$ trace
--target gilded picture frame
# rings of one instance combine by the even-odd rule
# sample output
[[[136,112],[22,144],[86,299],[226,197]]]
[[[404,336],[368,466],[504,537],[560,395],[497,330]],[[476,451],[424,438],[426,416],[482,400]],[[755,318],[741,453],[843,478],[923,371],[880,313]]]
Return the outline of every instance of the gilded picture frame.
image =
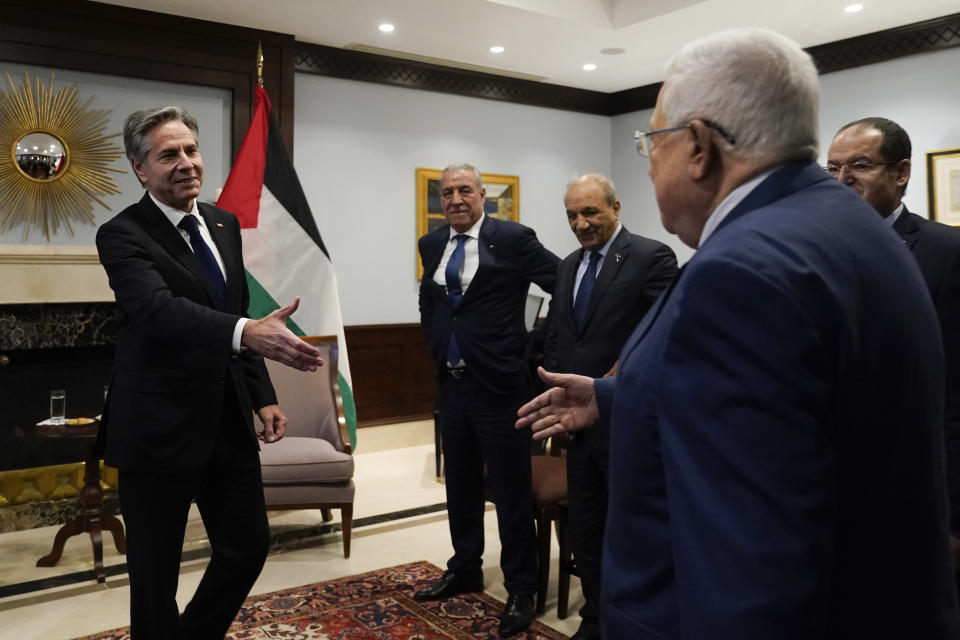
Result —
[[[440,181],[442,169],[416,168],[416,201],[417,239],[446,223],[446,219],[442,211],[440,199]],[[519,221],[519,176],[513,175],[480,173],[486,192],[484,210],[485,214],[496,218]],[[416,260],[416,275],[418,280],[422,277],[423,269],[419,256],[419,252],[415,250]]]
[[[931,219],[953,226],[960,226],[960,148],[954,148],[927,152],[926,157],[929,213]]]

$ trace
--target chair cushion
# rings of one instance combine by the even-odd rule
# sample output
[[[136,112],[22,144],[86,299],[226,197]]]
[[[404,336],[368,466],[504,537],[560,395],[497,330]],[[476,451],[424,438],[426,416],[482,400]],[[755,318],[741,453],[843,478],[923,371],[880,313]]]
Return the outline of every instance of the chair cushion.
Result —
[[[567,492],[566,459],[562,457],[545,455],[547,456],[531,456],[532,478],[532,491],[534,500],[538,506],[547,506],[566,500]]]
[[[294,437],[285,437],[277,442],[261,445],[260,457],[264,484],[289,484],[293,483],[316,484],[342,482],[352,478],[354,470],[354,461],[351,455],[336,450],[330,442],[316,438]]]

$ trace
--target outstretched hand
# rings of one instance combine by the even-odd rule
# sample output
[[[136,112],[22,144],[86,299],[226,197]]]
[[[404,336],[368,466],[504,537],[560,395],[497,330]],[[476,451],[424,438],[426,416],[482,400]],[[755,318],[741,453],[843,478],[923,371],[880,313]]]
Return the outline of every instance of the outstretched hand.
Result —
[[[536,440],[542,440],[554,435],[580,430],[597,422],[599,418],[599,411],[594,392],[594,380],[589,377],[572,374],[557,374],[548,372],[539,366],[538,373],[543,382],[552,387],[521,407],[518,411],[519,418],[516,423],[516,428],[530,427]]]
[[[278,309],[261,319],[247,321],[242,331],[241,344],[264,357],[302,371],[314,371],[323,364],[319,350],[302,340],[286,327],[286,320],[298,309],[300,298],[296,297],[292,303]]]

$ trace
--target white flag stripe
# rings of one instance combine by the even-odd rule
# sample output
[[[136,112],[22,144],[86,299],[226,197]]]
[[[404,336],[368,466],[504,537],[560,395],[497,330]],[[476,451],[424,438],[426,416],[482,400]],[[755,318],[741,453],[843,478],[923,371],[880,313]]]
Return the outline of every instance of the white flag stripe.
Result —
[[[279,305],[287,304],[296,296],[301,296],[301,306],[291,319],[308,335],[337,335],[339,344],[339,371],[348,384],[353,388],[341,316],[337,282],[332,263],[265,185],[261,194],[258,224],[256,228],[242,230],[245,267]]]

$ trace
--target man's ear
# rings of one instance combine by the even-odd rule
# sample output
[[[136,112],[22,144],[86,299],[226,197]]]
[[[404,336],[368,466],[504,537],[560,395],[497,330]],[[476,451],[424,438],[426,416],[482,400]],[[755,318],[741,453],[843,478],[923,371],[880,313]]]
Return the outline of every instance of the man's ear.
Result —
[[[692,120],[688,126],[689,137],[686,142],[687,154],[685,158],[688,166],[688,174],[692,180],[701,180],[706,177],[716,157],[717,150],[714,143],[713,132],[699,120]]]
[[[135,160],[131,159],[130,162],[132,169],[137,177],[139,181],[142,186],[146,184],[146,178],[145,180],[146,173],[144,168],[143,163],[139,162]]]
[[[901,192],[905,189],[911,175],[911,160],[907,158],[899,161],[894,167],[897,172],[896,183]]]

